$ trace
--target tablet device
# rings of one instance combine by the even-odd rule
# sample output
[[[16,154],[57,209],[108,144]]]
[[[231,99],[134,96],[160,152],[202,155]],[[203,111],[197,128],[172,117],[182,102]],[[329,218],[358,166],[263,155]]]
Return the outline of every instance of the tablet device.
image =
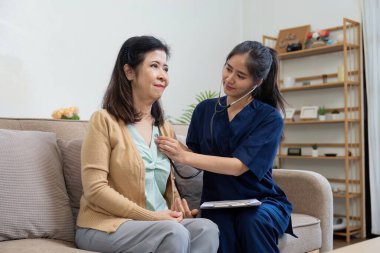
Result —
[[[246,199],[244,200],[235,200],[215,201],[205,202],[199,207],[202,209],[207,209],[226,208],[233,208],[248,207],[257,206],[261,205],[261,202],[259,200],[255,199]]]

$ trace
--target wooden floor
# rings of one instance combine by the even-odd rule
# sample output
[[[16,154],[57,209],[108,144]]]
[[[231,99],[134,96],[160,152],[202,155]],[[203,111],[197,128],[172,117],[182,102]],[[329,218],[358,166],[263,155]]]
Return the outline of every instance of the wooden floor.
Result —
[[[334,236],[333,247],[333,249],[335,249],[350,245],[351,244],[357,243],[365,240],[366,239],[355,238],[351,238],[351,242],[348,244],[345,239],[345,237],[340,237]]]

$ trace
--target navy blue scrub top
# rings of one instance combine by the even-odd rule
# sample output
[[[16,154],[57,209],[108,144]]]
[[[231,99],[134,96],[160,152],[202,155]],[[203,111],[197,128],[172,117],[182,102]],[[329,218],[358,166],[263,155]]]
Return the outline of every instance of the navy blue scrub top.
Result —
[[[210,122],[214,113],[215,104],[217,103],[217,99],[209,99],[202,102],[195,108],[189,128],[186,142],[188,147],[194,152],[200,154],[227,157],[234,157],[238,159],[250,169],[248,171],[239,176],[235,176],[225,175],[204,171],[202,198],[201,203],[208,201],[246,199],[254,198],[277,206],[290,216],[292,210],[292,206],[283,192],[277,185],[272,178],[272,167],[282,135],[283,125],[283,120],[278,110],[271,106],[256,99],[242,109],[230,122],[228,116],[227,110],[218,105],[216,109],[221,112],[216,113],[213,119],[212,130],[213,141],[211,141],[211,133]],[[226,97],[221,97],[221,104],[226,106]],[[291,231],[291,224],[289,224],[288,231]]]

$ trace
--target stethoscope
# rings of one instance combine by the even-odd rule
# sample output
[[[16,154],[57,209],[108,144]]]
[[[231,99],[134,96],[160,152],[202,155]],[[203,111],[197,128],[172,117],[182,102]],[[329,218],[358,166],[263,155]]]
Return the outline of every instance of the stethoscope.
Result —
[[[211,118],[210,123],[211,142],[213,147],[213,126],[214,118],[216,114],[222,112],[243,99],[249,95],[256,89],[258,85],[256,85],[248,92],[240,98],[237,100],[227,105],[222,105],[220,101],[221,97],[221,86],[220,89],[218,99],[216,103],[215,102],[214,112]],[[202,170],[195,168],[197,171],[193,174],[189,176],[185,176],[181,174],[172,160],[167,155],[168,160],[178,176],[181,178],[186,180],[194,178],[199,175],[202,171]],[[159,134],[160,135],[162,135],[160,128],[157,122],[156,121],[155,125],[158,126]],[[218,106],[222,108],[218,110]],[[177,189],[178,191],[178,186]]]
[[[189,176],[185,176],[181,174],[172,160],[173,159],[171,159],[167,156],[166,156],[170,163],[173,168],[178,176],[183,179],[190,179],[194,178],[199,175],[202,171],[202,170],[195,168],[197,171],[193,174]],[[155,122],[155,125],[158,127],[159,135],[162,136],[162,133],[160,127],[159,127],[157,122]]]
[[[222,105],[220,101],[221,99],[221,88],[223,84],[223,82],[220,86],[220,88],[218,98],[216,104],[215,102],[214,110],[213,114],[210,120],[210,131],[211,143],[211,147],[213,147],[214,146],[213,129],[214,118],[217,113],[220,113],[226,110],[233,105],[237,103],[252,93],[259,85],[255,85],[251,90],[244,95],[238,99],[227,105]],[[217,108],[219,107],[220,109]]]
[[[199,175],[202,171],[202,170],[195,168],[194,169],[198,170],[193,174],[189,176],[185,176],[181,174],[172,160],[166,155],[165,155],[169,161],[172,167],[178,176],[183,179],[188,180],[194,178]],[[182,195],[177,183],[177,182],[174,178],[174,183],[177,189],[178,193],[181,197],[182,199]],[[162,136],[162,133],[159,125],[157,121],[153,124],[156,125],[158,127],[159,135]],[[157,137],[156,135],[155,137]]]

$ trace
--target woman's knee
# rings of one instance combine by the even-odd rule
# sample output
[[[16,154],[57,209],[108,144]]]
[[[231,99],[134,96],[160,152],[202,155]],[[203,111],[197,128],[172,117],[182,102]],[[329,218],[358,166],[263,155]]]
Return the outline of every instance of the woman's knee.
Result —
[[[177,222],[173,221],[161,221],[161,233],[165,234],[164,238],[168,241],[168,243],[174,244],[189,245],[190,243],[190,234],[188,230],[181,224]]]
[[[196,224],[195,226],[198,234],[202,235],[203,234],[208,236],[209,237],[219,237],[219,230],[217,225],[212,221],[208,219],[201,218],[197,218],[193,220]]]

